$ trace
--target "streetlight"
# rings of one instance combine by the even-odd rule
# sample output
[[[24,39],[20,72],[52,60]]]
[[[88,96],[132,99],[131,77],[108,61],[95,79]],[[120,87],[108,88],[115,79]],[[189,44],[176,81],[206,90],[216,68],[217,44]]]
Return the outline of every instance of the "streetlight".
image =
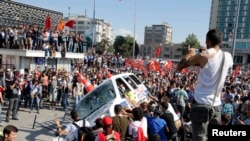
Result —
[[[92,53],[93,51],[93,47],[95,43],[95,0],[94,0],[94,4],[93,15],[93,21],[92,19],[93,23],[93,28],[92,31],[93,29],[92,34]]]
[[[232,56],[234,62],[235,47],[236,45],[237,32],[238,24],[238,19],[239,15],[240,7],[241,0],[238,0],[237,9],[236,20],[234,28],[234,32],[233,34],[234,36],[233,41]]]
[[[134,35],[133,48],[133,59],[135,59],[135,36],[136,22],[136,0],[134,0],[135,4],[134,2],[134,31],[133,35],[134,33],[133,37]]]

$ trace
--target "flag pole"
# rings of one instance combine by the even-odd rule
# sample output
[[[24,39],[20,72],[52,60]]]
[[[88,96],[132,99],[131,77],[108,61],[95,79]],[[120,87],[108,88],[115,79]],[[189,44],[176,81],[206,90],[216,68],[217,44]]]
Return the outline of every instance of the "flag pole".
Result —
[[[135,37],[136,23],[136,0],[134,0],[135,4],[134,2],[134,29],[133,34],[134,38],[133,45],[133,59],[135,59]]]

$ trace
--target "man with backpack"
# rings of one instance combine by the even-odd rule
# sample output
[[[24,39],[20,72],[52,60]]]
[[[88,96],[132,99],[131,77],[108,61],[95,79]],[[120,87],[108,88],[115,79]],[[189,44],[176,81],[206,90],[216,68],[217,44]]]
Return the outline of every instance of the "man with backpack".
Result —
[[[188,98],[187,92],[184,90],[184,85],[182,84],[180,84],[179,89],[175,91],[175,95],[176,103],[178,109],[181,115],[182,118],[183,115],[185,110],[186,102],[186,101]]]
[[[103,123],[103,132],[99,132],[95,139],[95,141],[120,141],[120,133],[117,133],[119,132],[113,130],[112,127],[113,121],[111,117],[107,116],[102,119]]]
[[[79,115],[76,110],[72,110],[70,114],[71,114],[71,118],[73,119],[73,122],[67,125],[65,129],[62,129],[60,122],[59,118],[58,120],[57,118],[55,122],[57,127],[57,131],[60,137],[62,135],[67,135],[65,139],[67,141],[78,141],[78,129],[84,126],[85,127],[90,127],[90,126],[89,122],[85,120],[81,120],[79,119]]]
[[[147,120],[144,116],[143,110],[140,108],[134,108],[132,111],[134,119],[133,118],[133,122],[130,123],[129,128],[129,134],[132,139],[132,141],[147,141],[148,135],[148,130],[147,132],[148,127]]]

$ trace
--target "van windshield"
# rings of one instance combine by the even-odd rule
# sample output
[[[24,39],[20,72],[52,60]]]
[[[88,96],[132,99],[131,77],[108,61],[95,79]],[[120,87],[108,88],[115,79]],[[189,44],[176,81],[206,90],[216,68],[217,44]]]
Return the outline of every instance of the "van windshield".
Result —
[[[86,117],[104,105],[111,101],[115,99],[116,95],[115,94],[113,85],[111,80],[108,80],[110,81],[104,83],[85,96],[77,105],[76,110],[79,112],[80,118],[84,118]]]

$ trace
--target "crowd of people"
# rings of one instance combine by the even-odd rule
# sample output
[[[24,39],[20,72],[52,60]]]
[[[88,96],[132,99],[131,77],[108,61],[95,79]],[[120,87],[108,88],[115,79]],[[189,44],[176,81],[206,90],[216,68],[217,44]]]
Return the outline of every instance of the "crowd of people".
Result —
[[[116,116],[107,118],[96,117],[96,125],[92,127],[92,132],[96,135],[94,140],[102,140],[98,133],[111,134],[114,129],[116,138],[124,141],[129,138],[136,141],[138,127],[142,126],[144,136],[150,140],[159,140],[163,141],[170,140],[175,141],[189,138],[195,141],[201,141],[205,140],[207,132],[206,127],[214,117],[208,117],[206,121],[196,121],[193,117],[195,104],[208,104],[213,111],[217,111],[216,122],[225,125],[250,125],[250,106],[249,77],[247,73],[241,72],[236,76],[232,73],[227,72],[233,64],[232,59],[228,53],[223,54],[219,49],[220,39],[220,32],[216,30],[212,30],[207,33],[207,38],[210,43],[207,43],[207,50],[199,55],[193,55],[190,53],[174,68],[163,73],[157,72],[153,70],[146,73],[137,69],[130,67],[126,67],[125,62],[119,63],[110,61],[104,65],[105,56],[97,56],[93,55],[93,61],[87,61],[80,64],[74,64],[72,71],[67,71],[63,69],[54,70],[56,69],[46,67],[42,70],[38,67],[34,70],[30,70],[22,74],[14,69],[6,69],[0,68],[0,80],[1,92],[0,100],[3,104],[5,96],[9,102],[6,118],[6,122],[9,122],[11,115],[13,120],[18,120],[18,109],[22,107],[30,109],[31,113],[35,107],[37,113],[44,108],[44,100],[49,100],[50,105],[47,109],[57,110],[60,105],[66,112],[69,107],[69,98],[75,98],[75,104],[87,93],[77,74],[81,73],[93,86],[97,86],[108,77],[107,69],[112,69],[114,74],[129,72],[135,73],[148,89],[152,98],[147,102],[140,103],[138,107],[124,110],[121,105],[116,105],[114,109]],[[56,124],[60,135],[65,135],[71,132],[75,132],[77,128],[71,122],[64,130],[57,119]],[[182,72],[181,70],[192,65],[197,65],[198,63],[201,68],[197,71]],[[74,110],[70,112],[72,118],[79,126],[83,125],[79,121],[78,113]],[[202,133],[196,129],[202,126]],[[88,121],[84,121],[86,126],[90,126]],[[223,65],[219,60],[225,60]],[[119,58],[112,57],[119,61]],[[74,136],[80,140],[82,138]],[[10,115],[11,110],[13,114]],[[0,117],[0,123],[2,122]]]
[[[47,50],[48,52],[57,51],[71,52],[80,53],[86,52],[87,48],[85,37],[72,31],[69,32],[67,31],[52,30],[48,29],[46,30],[42,28],[36,27],[36,25],[21,25],[17,27],[0,27],[0,48],[18,49],[29,50]],[[50,46],[46,47],[46,45],[47,44]]]

